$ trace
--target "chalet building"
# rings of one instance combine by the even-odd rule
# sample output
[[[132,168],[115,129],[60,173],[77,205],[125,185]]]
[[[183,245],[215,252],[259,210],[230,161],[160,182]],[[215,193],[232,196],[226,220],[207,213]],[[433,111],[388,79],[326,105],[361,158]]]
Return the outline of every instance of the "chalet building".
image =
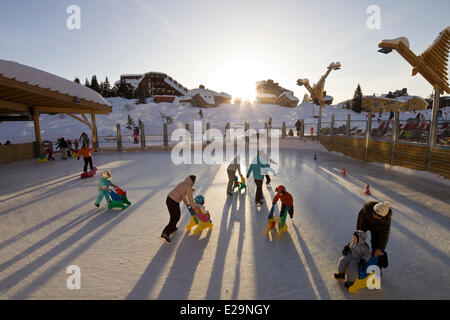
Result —
[[[404,89],[394,91],[394,92],[389,91],[388,94],[385,94],[384,97],[393,99],[402,96],[406,96],[408,95],[407,88],[402,88]]]
[[[115,88],[118,88],[120,83],[121,83],[125,84],[129,91],[134,93],[140,82],[143,76],[144,75],[138,74],[125,74],[120,76],[120,80],[116,82],[115,83]]]
[[[282,87],[271,79],[260,81],[256,82],[256,103],[263,104],[275,104],[288,107],[296,107],[299,101],[294,95],[293,92]]]
[[[441,96],[439,100],[439,108],[441,108],[450,107],[450,96]],[[427,107],[428,109],[432,109],[433,103],[433,99],[425,99],[427,103]]]
[[[137,87],[135,91],[135,96],[137,97],[141,95],[146,97],[165,96],[174,96],[174,97],[187,95],[188,89],[183,86],[171,77],[164,73],[154,72],[150,72],[145,74],[144,74]]]
[[[205,108],[216,107],[223,103],[227,104],[231,104],[232,96],[224,92],[218,93],[212,90],[207,89],[206,90],[204,86],[200,85],[198,89],[193,89],[189,91],[189,94],[192,98],[191,104],[196,107]]]

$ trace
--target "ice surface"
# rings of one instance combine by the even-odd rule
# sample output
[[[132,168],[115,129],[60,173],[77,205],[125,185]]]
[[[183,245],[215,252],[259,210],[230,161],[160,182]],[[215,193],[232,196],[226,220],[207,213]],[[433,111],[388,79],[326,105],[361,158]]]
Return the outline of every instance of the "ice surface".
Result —
[[[271,187],[263,186],[265,205],[259,209],[254,206],[255,183],[249,179],[247,193],[227,198],[225,192],[227,180],[226,165],[174,165],[170,160],[170,152],[116,153],[93,154],[94,166],[112,169],[112,181],[127,191],[131,207],[122,212],[94,206],[99,177],[83,180],[78,177],[83,163],[74,159],[38,164],[35,159],[0,165],[0,299],[294,299],[450,299],[449,257],[450,251],[449,226],[450,207],[448,187],[420,179],[415,176],[350,159],[326,151],[318,144],[296,140],[281,152],[277,175],[272,178]],[[347,293],[342,283],[333,278],[342,248],[350,239],[356,225],[357,212],[365,202],[373,199],[391,201],[394,213],[388,246],[389,268],[383,271],[381,290],[364,289],[353,295]],[[189,174],[197,174],[195,195],[204,194],[214,227],[200,236],[190,235],[184,231],[190,217],[186,207],[182,204],[182,215],[170,247],[158,239],[169,218],[165,201],[170,190]],[[282,183],[294,197],[295,219],[287,218],[288,230],[279,241],[276,232],[272,230],[272,241],[265,236],[267,217],[275,187]],[[65,284],[70,275],[65,271],[70,264],[81,268],[81,290],[68,290]],[[372,196],[364,195],[366,184],[370,185]],[[343,167],[347,170],[344,178],[340,173]]]

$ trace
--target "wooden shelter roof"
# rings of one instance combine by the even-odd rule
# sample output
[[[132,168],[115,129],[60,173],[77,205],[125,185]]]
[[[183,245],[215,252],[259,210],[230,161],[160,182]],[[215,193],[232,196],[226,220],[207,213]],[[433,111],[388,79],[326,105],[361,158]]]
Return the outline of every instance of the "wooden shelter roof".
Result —
[[[108,114],[113,111],[111,106],[101,95],[89,88],[77,83],[37,69],[14,62],[0,59],[0,116],[7,116],[20,114],[27,115],[31,118],[33,112],[53,114],[58,113],[81,113]]]

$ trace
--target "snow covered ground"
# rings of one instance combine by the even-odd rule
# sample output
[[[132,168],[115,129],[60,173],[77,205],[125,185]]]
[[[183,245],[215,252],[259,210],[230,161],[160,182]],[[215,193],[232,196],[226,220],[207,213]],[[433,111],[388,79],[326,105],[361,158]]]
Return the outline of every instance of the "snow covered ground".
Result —
[[[325,151],[319,144],[295,140],[290,147],[282,149],[279,168],[270,188],[264,185],[263,190],[266,205],[257,209],[254,204],[255,184],[250,180],[247,192],[227,199],[225,192],[227,180],[226,165],[174,165],[170,160],[170,152],[100,153],[94,155],[94,166],[111,169],[113,182],[127,190],[132,206],[123,212],[94,207],[99,176],[85,180],[78,179],[82,163],[75,159],[39,164],[34,159],[0,165],[0,174],[3,182],[0,187],[0,299],[450,299],[450,237],[450,208],[448,186],[421,179],[414,175],[367,164]],[[383,273],[380,291],[364,289],[353,295],[347,293],[342,283],[333,278],[342,248],[350,239],[356,225],[357,212],[365,202],[373,199],[391,201],[393,208],[391,232],[387,249],[390,265]],[[199,235],[191,235],[184,231],[190,216],[182,204],[182,215],[170,247],[157,239],[169,219],[165,201],[168,192],[189,174],[197,174],[196,194],[204,194],[214,228]],[[265,236],[268,212],[275,186],[282,183],[293,194],[295,207],[294,220],[287,219],[288,230],[279,241],[274,230],[272,241]],[[69,265],[77,265],[81,271],[81,289],[68,290],[66,283],[69,276],[66,272]],[[372,196],[364,195],[366,183],[370,185]],[[342,167],[348,175],[341,177]],[[312,160],[316,152],[318,161]]]
[[[158,136],[157,141],[162,145],[163,126],[161,118],[161,113],[173,118],[175,124],[169,125],[169,135],[175,128],[184,128],[187,122],[193,129],[193,121],[200,120],[199,109],[183,103],[151,103],[136,105],[136,99],[112,98],[105,99],[112,105],[112,113],[108,115],[96,115],[96,121],[100,144],[105,146],[112,145],[104,142],[104,136],[116,136],[116,124],[121,123],[122,136],[126,136],[124,143],[132,143],[132,131],[126,128],[128,114],[137,123],[139,118],[144,122],[146,135],[153,136]],[[288,129],[294,127],[295,122],[299,119],[305,119],[305,133],[309,134],[311,126],[317,129],[317,116],[319,112],[319,106],[307,103],[291,108],[274,105],[251,105],[223,104],[216,108],[202,109],[204,126],[209,122],[212,127],[224,131],[226,123],[230,123],[232,128],[244,127],[244,121],[249,121],[251,128],[264,128],[264,123],[268,122],[269,118],[273,118],[273,128],[281,128],[282,122],[286,123]],[[50,140],[54,142],[60,137],[73,140],[79,137],[83,131],[91,135],[87,126],[66,115],[44,115],[40,115],[41,140]],[[0,142],[5,143],[7,139],[13,143],[34,142],[34,131],[33,122],[2,122],[0,126]],[[335,114],[335,128],[344,125],[347,118],[347,113],[351,114],[352,122],[351,127],[357,126],[361,128],[365,128],[366,113],[357,114],[348,109],[344,109],[339,106],[332,106],[323,108],[322,128],[330,127],[331,115]],[[400,114],[400,120],[406,120],[411,117],[415,118],[416,114],[407,112]],[[431,110],[422,110],[425,118],[429,121]],[[383,113],[382,119],[388,119],[390,113]],[[450,113],[450,108],[445,108],[444,112],[446,117],[446,112]]]

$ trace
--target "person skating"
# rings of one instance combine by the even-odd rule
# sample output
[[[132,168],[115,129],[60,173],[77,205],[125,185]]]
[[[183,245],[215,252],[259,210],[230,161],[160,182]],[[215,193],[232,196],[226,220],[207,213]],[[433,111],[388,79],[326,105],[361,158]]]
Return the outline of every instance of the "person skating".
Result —
[[[59,141],[59,145],[58,143],[57,148],[61,149],[62,154],[61,159],[63,160],[67,160],[68,158],[68,145],[65,139],[63,138],[62,137]]]
[[[283,233],[287,230],[287,226],[286,222],[287,214],[289,214],[290,218],[293,219],[294,212],[293,203],[293,197],[286,189],[283,185],[279,185],[275,190],[276,194],[272,202],[272,208],[274,208],[279,200],[280,200],[282,204],[280,213],[279,232],[280,232],[279,239]],[[273,213],[272,209],[270,213]]]
[[[336,279],[344,279],[346,270],[347,270],[347,280],[345,283],[345,287],[348,288],[355,282],[358,276],[358,271],[365,269],[365,264],[369,261],[370,257],[370,251],[369,247],[365,241],[366,239],[366,233],[361,230],[356,230],[353,234],[353,239],[344,248],[342,252],[343,257],[340,259],[338,267],[338,273],[333,274]]]
[[[232,188],[235,177],[236,171],[238,171],[239,175],[242,176],[240,162],[240,155],[236,155],[230,162],[227,168],[228,180],[228,182],[226,192],[228,196],[232,196]]]
[[[252,173],[253,173],[254,180],[256,185],[255,203],[258,205],[262,205],[262,201],[263,197],[262,192],[262,186],[264,177],[263,170],[267,170],[272,171],[275,175],[275,172],[267,163],[263,164],[259,155],[257,155],[253,160],[250,166],[246,175],[247,179],[249,178]]]
[[[270,168],[270,163],[272,163],[278,165],[278,163],[276,162],[267,155],[263,150],[259,150],[258,153],[263,164],[267,164]],[[271,179],[269,175],[267,174],[265,174],[266,182],[267,185],[270,185]],[[266,169],[262,169],[265,171],[266,171]]]
[[[196,175],[190,175],[182,182],[177,185],[168,195],[166,199],[166,203],[169,213],[170,217],[169,222],[162,231],[161,238],[166,244],[170,244],[171,240],[169,235],[178,229],[177,224],[180,218],[181,213],[180,206],[180,202],[183,201],[186,206],[191,207],[195,210],[200,206],[194,202],[192,194],[193,192],[193,187],[195,183],[196,179]]]
[[[86,144],[88,148],[89,146],[89,139],[88,135],[84,132],[81,133],[83,134],[81,134],[79,139],[78,139],[82,144],[82,145]]]
[[[100,179],[98,189],[98,196],[95,202],[95,206],[99,207],[101,202],[104,196],[109,206],[111,199],[109,193],[109,186],[112,186],[116,188],[117,186],[112,183],[111,178],[111,171],[107,169],[102,173],[102,177]]]
[[[356,229],[366,232],[371,231],[371,246],[372,254],[377,258],[385,254],[384,251],[387,245],[389,237],[391,224],[392,210],[388,201],[384,202],[371,201],[366,203],[361,209],[358,214]]]
[[[92,161],[91,152],[96,152],[96,149],[88,148],[89,147],[85,144],[84,143],[78,154],[78,160],[80,159],[80,155],[82,155],[84,160],[84,167],[83,171],[87,173],[87,169],[89,163],[90,169],[91,170],[93,170],[93,163]]]

